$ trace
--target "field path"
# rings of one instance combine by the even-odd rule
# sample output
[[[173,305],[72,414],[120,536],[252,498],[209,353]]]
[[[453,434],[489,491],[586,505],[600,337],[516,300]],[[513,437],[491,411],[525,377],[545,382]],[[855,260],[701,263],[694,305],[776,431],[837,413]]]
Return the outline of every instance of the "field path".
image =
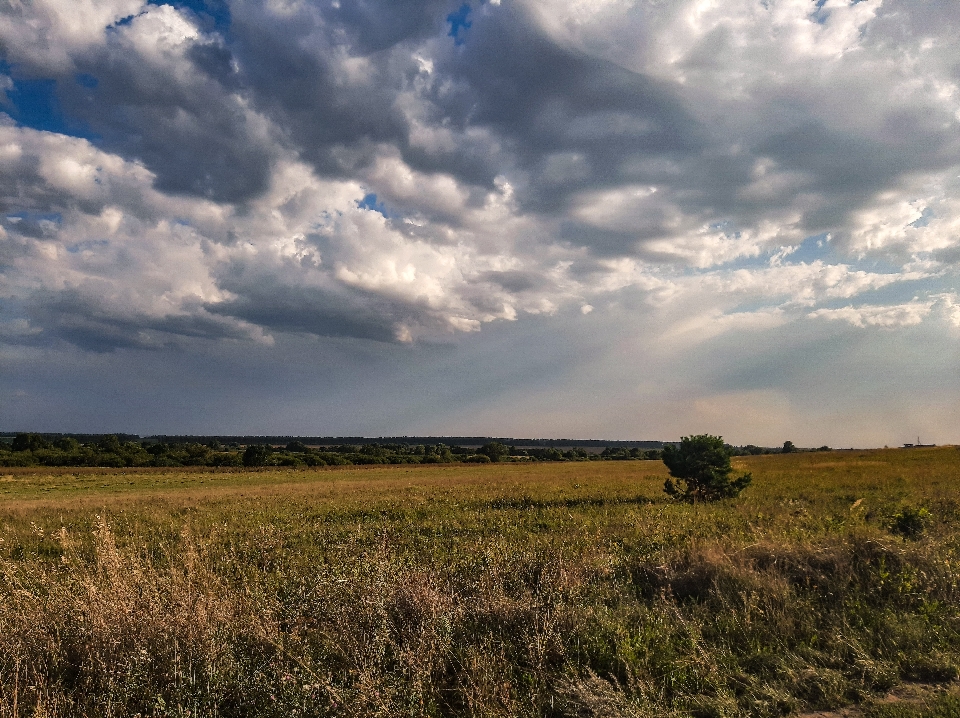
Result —
[[[957,689],[955,685],[949,684],[918,684],[906,683],[898,686],[873,705],[905,704],[913,708],[925,708],[935,699],[947,693],[956,693]],[[851,706],[835,710],[806,712],[798,714],[797,718],[858,718],[864,715],[863,707]]]

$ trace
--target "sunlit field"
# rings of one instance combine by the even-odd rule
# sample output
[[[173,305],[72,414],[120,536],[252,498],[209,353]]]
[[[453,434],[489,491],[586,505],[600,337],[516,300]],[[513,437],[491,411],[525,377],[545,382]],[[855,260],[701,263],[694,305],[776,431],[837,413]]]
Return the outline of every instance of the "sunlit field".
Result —
[[[735,468],[753,472],[753,483],[737,500],[697,505],[674,503],[662,491],[667,469],[658,461],[352,467],[312,469],[0,469],[0,716],[776,716],[855,704],[875,716],[960,716],[960,704],[948,696],[960,662],[960,450],[949,448],[821,452],[734,458]],[[939,699],[893,708],[878,699],[907,682],[944,688]]]

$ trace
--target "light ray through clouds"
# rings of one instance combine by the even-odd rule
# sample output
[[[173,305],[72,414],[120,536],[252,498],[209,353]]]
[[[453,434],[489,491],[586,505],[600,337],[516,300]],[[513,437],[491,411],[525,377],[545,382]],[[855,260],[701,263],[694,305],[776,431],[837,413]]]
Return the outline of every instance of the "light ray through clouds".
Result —
[[[921,435],[933,442],[960,441],[960,45],[960,5],[902,0],[456,1],[304,0],[36,0],[0,7],[0,421],[6,429],[381,434],[425,433],[657,438],[709,430],[736,442],[878,445]]]

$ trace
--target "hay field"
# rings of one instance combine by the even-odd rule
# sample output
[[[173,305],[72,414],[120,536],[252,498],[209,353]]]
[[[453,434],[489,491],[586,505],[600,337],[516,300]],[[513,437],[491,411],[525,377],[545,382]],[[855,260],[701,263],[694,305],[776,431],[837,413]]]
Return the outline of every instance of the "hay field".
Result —
[[[710,505],[673,504],[662,492],[665,467],[649,461],[360,467],[299,470],[0,469],[0,716],[776,716],[855,704],[875,716],[959,715],[960,705],[948,693],[925,707],[874,703],[889,690],[907,682],[951,688],[960,664],[960,450],[947,448],[805,453],[735,458],[735,467],[753,472],[754,483],[739,499]]]

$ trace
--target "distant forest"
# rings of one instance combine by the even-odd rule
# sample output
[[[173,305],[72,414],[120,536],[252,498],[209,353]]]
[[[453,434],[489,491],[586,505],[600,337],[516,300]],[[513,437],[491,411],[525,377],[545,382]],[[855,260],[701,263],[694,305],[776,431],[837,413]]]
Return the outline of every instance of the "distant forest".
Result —
[[[382,437],[375,439],[359,437],[203,436],[155,436],[143,438],[128,434],[50,434],[23,432],[0,436],[0,467],[48,466],[75,467],[168,467],[191,466],[228,467],[310,467],[379,464],[477,463],[534,461],[563,461],[660,460],[663,444],[672,442],[526,439],[497,439],[489,437]],[[732,455],[775,453],[796,450],[790,441],[783,448],[729,447]]]

